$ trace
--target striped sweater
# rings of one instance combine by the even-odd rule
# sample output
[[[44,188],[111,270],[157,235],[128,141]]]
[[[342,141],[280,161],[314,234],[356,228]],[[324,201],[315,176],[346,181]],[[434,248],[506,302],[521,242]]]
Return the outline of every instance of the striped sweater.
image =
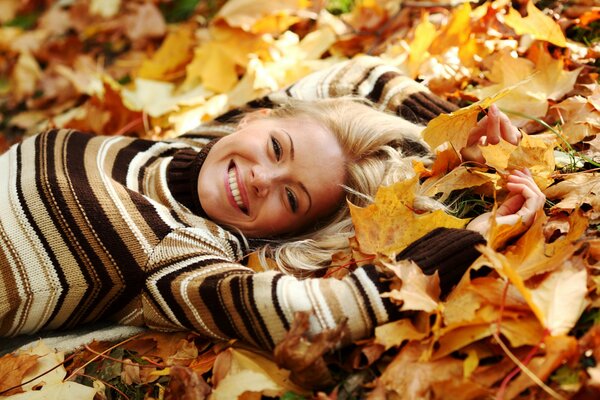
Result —
[[[247,249],[236,235],[203,217],[201,206],[192,194],[202,162],[210,147],[208,133],[215,134],[232,129],[225,117],[182,137],[167,141],[152,141],[127,137],[101,137],[70,130],[51,130],[27,139],[0,157],[0,335],[8,336],[48,329],[63,329],[108,317],[122,324],[143,325],[162,330],[192,329],[205,336],[220,339],[238,338],[262,348],[271,348],[283,338],[298,311],[312,311],[310,330],[314,333],[337,326],[343,319],[348,319],[345,341],[350,342],[367,336],[374,327],[389,320],[396,312],[395,307],[379,295],[387,286],[373,266],[360,268],[341,280],[312,278],[302,280],[276,271],[255,272],[241,263]],[[415,83],[391,94],[396,85],[389,69],[371,58],[361,58],[306,78],[287,90],[260,100],[273,105],[281,96],[324,97],[349,93],[366,94],[385,107],[388,103],[396,112],[402,108],[400,92],[427,93]]]

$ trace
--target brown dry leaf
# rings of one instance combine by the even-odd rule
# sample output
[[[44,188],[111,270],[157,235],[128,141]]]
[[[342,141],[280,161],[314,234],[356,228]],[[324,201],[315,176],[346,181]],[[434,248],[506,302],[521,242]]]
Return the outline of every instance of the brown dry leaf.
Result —
[[[418,182],[416,177],[395,184],[388,187],[381,187],[377,192],[374,203],[364,208],[358,207],[350,204],[350,211],[355,229],[360,251],[367,254],[378,254],[393,255],[398,253],[417,238],[421,237],[437,227],[460,228],[466,226],[466,221],[451,216],[440,210],[419,215],[412,210]]]
[[[541,283],[536,282],[535,286],[527,284],[517,271],[518,265],[513,264],[503,255],[495,252],[487,246],[481,246],[480,250],[487,258],[495,269],[508,278],[513,285],[517,288],[543,326],[553,335],[565,334],[574,326],[587,304],[586,296],[587,292],[587,274],[585,269],[578,270],[567,261],[562,264],[557,264],[550,256],[547,261],[548,265],[547,269],[554,271],[547,275]]]
[[[386,351],[387,350],[392,347],[398,347],[406,341],[421,340],[428,336],[428,332],[422,332],[417,329],[409,319],[405,318],[376,327],[375,332],[375,337],[376,343],[383,345]]]
[[[577,341],[574,337],[566,336],[556,336],[558,337],[547,336],[544,342],[546,351],[544,356],[535,358],[527,365],[530,371],[543,381],[547,379],[554,370],[577,354]],[[537,384],[521,371],[521,374],[513,381],[508,385],[504,398],[509,399],[514,398],[525,389]]]
[[[42,74],[41,68],[35,58],[28,52],[25,52],[20,55],[14,68],[10,82],[11,86],[11,96],[18,102],[22,101],[30,97],[35,91],[38,80],[41,78]]]
[[[390,284],[391,291],[382,294],[382,297],[387,297],[397,304],[401,304],[401,311],[423,311],[431,313],[438,308],[439,296],[441,291],[440,286],[439,276],[437,272],[432,275],[426,275],[417,264],[412,261],[401,261],[396,263],[391,263],[383,262],[384,266],[393,271],[400,282],[394,281]]]
[[[153,372],[157,370],[154,368],[148,368],[146,367],[142,368],[136,363],[129,359],[123,359],[123,365],[121,373],[121,380],[127,385],[137,384],[135,385],[151,383],[157,380],[161,377]]]
[[[183,339],[179,340],[176,351],[165,360],[167,365],[182,365],[187,366],[194,360],[198,357],[198,349],[194,341],[190,341]]]
[[[195,43],[194,32],[191,26],[184,25],[179,27],[168,35],[161,46],[151,59],[144,62],[141,66],[138,72],[138,76],[145,79],[168,80],[173,80],[184,76],[186,67],[192,58],[192,50]]]
[[[553,210],[566,210],[570,211],[579,208],[584,204],[588,204],[596,211],[600,211],[600,174],[594,173],[579,173],[568,175],[560,182],[546,189],[544,193],[549,200],[561,200],[553,206]]]
[[[433,386],[434,384],[451,380],[462,380],[463,372],[463,361],[447,357],[436,361],[422,361],[422,355],[428,351],[428,346],[417,342],[409,342],[387,367],[380,378],[389,396],[394,396],[394,398],[405,399],[441,398],[442,393],[436,392]]]
[[[270,359],[259,353],[241,349],[228,348],[217,357],[213,371],[213,380],[214,384],[212,396],[215,400],[225,400],[234,399],[245,394],[254,393],[272,397],[280,396],[287,391],[292,391],[299,394],[304,394],[308,392],[291,382],[289,376],[290,372],[280,368]]]
[[[83,106],[84,110],[84,115],[66,122],[63,127],[82,130],[99,134],[112,135],[133,132],[140,129],[143,124],[143,113],[131,110],[124,105],[120,92],[109,84],[104,82],[104,95],[95,95]]]
[[[531,0],[527,4],[527,17],[522,18],[518,11],[511,7],[508,13],[505,17],[505,23],[509,26],[514,29],[516,33],[520,35],[527,34],[532,35],[535,39],[540,40],[547,41],[561,47],[566,47],[566,39],[559,25],[535,6]]]
[[[572,96],[552,107],[557,113],[561,121],[564,121],[561,130],[568,142],[572,144],[577,143],[590,136],[597,135],[600,133],[600,110],[591,103],[591,98],[586,98],[582,96]],[[598,88],[595,91],[600,92]]]
[[[164,19],[159,9],[151,2],[143,2],[142,4],[127,2],[128,11],[123,17],[123,23],[120,25],[123,27],[125,35],[134,42],[149,38],[157,38],[165,35],[167,27]]]
[[[16,386],[17,387],[12,390],[2,394],[7,395],[11,395],[23,392],[22,388],[20,385],[27,372],[35,367],[38,361],[39,356],[31,354],[8,354],[0,357],[0,393]]]
[[[336,329],[324,331],[310,339],[305,335],[309,328],[309,322],[310,314],[305,312],[298,312],[295,316],[292,326],[284,338],[276,347],[274,351],[275,360],[279,366],[291,370],[291,377],[294,382],[305,387],[325,387],[333,383],[332,376],[323,357],[325,353],[331,350],[341,342],[346,324],[341,322]]]
[[[212,389],[206,382],[202,376],[202,374],[190,368],[179,366],[170,367],[170,379],[165,394],[165,400],[202,400],[208,397]]]

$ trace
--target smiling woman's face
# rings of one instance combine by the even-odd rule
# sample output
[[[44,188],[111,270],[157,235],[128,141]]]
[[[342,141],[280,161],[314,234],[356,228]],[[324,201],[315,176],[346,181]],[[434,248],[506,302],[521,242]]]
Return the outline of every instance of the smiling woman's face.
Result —
[[[201,169],[198,181],[198,190],[200,201],[207,215],[216,223],[236,227],[249,237],[268,237],[297,232],[311,227],[318,219],[330,215],[343,199],[344,167],[345,159],[342,149],[333,134],[319,124],[304,117],[278,119],[264,117],[249,119],[242,123],[236,132],[219,140],[210,151]]]

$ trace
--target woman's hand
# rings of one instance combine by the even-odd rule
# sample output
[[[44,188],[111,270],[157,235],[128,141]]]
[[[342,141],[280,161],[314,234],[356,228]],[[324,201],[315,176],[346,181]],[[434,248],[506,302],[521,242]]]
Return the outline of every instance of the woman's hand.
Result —
[[[496,212],[495,218],[497,225],[515,225],[520,219],[527,229],[532,224],[538,211],[542,208],[545,202],[545,196],[538,187],[534,181],[529,170],[526,169],[522,171],[513,171],[507,178],[508,182],[506,187],[509,191],[509,195],[499,207]],[[473,230],[478,232],[485,236],[491,227],[492,212],[488,212],[479,216],[474,219],[467,225],[467,229]]]
[[[501,138],[514,145],[518,145],[521,139],[521,134],[518,129],[514,126],[506,115],[498,109],[497,105],[491,105],[488,109],[487,115],[479,121],[475,127],[470,131],[466,146],[460,152],[464,161],[474,161],[484,163],[485,160],[478,145],[484,146],[488,144],[498,144]]]

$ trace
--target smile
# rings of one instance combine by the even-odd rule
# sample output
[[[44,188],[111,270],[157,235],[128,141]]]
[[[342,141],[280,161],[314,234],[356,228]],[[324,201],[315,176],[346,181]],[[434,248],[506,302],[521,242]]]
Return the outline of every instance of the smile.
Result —
[[[242,212],[247,213],[247,208],[243,200],[243,199],[237,177],[237,171],[235,167],[232,162],[228,171],[228,182],[230,191],[236,204]]]

